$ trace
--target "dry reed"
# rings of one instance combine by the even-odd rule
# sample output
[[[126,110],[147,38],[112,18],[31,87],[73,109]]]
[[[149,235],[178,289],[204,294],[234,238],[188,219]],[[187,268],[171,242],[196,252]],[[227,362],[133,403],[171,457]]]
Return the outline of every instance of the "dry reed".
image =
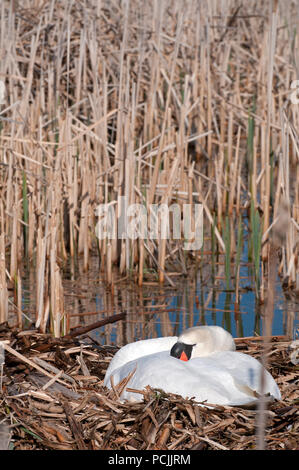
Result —
[[[5,286],[1,307],[2,320],[6,318],[5,281],[14,282],[26,262],[36,266],[36,323],[44,332],[50,317],[55,335],[61,335],[64,327],[61,279],[61,269],[69,257],[73,265],[78,256],[84,256],[84,270],[89,270],[90,253],[98,251],[101,273],[113,291],[115,284],[115,266],[121,275],[130,277],[142,286],[148,272],[155,272],[159,281],[174,286],[169,273],[173,270],[184,273],[199,255],[198,251],[183,254],[184,234],[178,239],[173,238],[171,222],[169,240],[163,236],[163,227],[159,226],[156,238],[119,238],[98,240],[95,232],[98,204],[109,204],[114,209],[117,234],[124,208],[120,204],[120,196],[125,197],[128,204],[142,204],[148,217],[141,222],[141,230],[148,233],[153,216],[151,204],[178,204],[182,212],[184,203],[203,204],[206,225],[214,231],[218,250],[224,252],[229,245],[228,259],[236,254],[236,236],[239,219],[252,204],[259,215],[262,235],[262,273],[267,274],[268,246],[266,242],[283,199],[288,209],[289,225],[279,253],[279,267],[284,283],[290,288],[299,289],[298,253],[299,201],[298,182],[299,168],[298,107],[290,98],[298,66],[295,52],[299,41],[294,18],[298,2],[291,2],[287,12],[282,1],[242,2],[153,1],[97,2],[36,1],[34,11],[30,1],[12,2],[2,0],[0,12],[0,78],[5,83],[6,95],[2,97],[0,145],[1,149],[1,282]],[[262,300],[266,281],[262,278],[257,294]],[[228,244],[224,243],[227,216],[230,220]],[[9,278],[5,270],[4,265],[9,266]],[[22,303],[18,299],[19,316]]]

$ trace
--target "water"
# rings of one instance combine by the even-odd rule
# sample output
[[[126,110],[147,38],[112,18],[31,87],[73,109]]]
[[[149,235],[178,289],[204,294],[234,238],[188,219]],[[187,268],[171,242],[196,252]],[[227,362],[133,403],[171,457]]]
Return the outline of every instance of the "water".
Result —
[[[202,264],[196,276],[190,275],[187,279],[180,276],[172,277],[176,287],[162,286],[152,282],[146,283],[141,289],[135,283],[123,282],[115,283],[113,295],[103,281],[98,270],[98,258],[91,258],[89,271],[85,274],[79,265],[72,275],[68,274],[63,281],[65,297],[65,311],[70,327],[85,326],[122,311],[126,311],[126,320],[105,326],[89,333],[92,338],[101,344],[115,344],[120,345],[140,339],[178,334],[186,328],[201,324],[222,326],[235,337],[262,334],[261,311],[256,301],[249,265],[243,264],[240,272],[239,311],[235,309],[235,292],[225,290],[224,265],[218,264],[215,279],[211,278],[210,263]],[[283,291],[277,278],[272,335],[294,335],[295,328],[299,326],[298,316],[299,308],[298,298],[287,297]],[[35,292],[33,279],[34,273],[30,273],[23,281],[23,311],[34,320],[35,304]]]
[[[201,324],[222,326],[235,337],[242,336],[253,336],[257,334],[262,334],[262,322],[260,313],[257,307],[254,293],[249,291],[241,295],[240,312],[238,316],[234,314],[234,302],[235,296],[231,295],[229,300],[227,292],[213,292],[217,300],[209,300],[209,292],[202,292],[199,286],[193,293],[190,293],[187,281],[182,292],[171,292],[165,295],[165,302],[175,310],[161,313],[152,313],[150,320],[143,317],[134,321],[135,328],[134,332],[130,331],[128,341],[143,339],[150,337],[168,335],[177,335],[186,328]],[[281,335],[286,334],[294,336],[295,327],[299,325],[298,318],[299,304],[286,300],[278,283],[272,328],[272,335]],[[118,344],[118,327],[114,326],[111,330],[111,341]],[[93,333],[94,337],[100,339],[103,329]],[[152,312],[154,312],[154,307],[159,303],[153,298],[152,305]],[[204,307],[197,301],[200,295],[203,300]],[[194,301],[189,299],[196,297]],[[154,322],[154,328],[151,327]]]

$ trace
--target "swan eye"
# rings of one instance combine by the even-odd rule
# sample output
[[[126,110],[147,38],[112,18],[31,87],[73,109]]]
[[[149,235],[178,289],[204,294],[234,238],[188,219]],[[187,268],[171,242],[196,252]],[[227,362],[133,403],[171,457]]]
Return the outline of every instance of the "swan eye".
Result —
[[[186,344],[181,342],[176,342],[173,346],[170,352],[170,355],[174,357],[184,361],[188,361],[191,357],[193,345]]]

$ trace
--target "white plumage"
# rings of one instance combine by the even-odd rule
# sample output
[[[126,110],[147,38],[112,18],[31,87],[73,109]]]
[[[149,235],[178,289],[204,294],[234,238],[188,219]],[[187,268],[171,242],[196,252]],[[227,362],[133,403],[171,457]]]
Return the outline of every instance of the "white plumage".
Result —
[[[104,383],[107,387],[111,388],[110,378],[112,375],[115,386],[135,370],[134,374],[126,386],[138,390],[143,390],[147,385],[186,397],[193,397],[196,401],[214,404],[238,406],[251,405],[256,402],[261,391],[261,371],[264,370],[265,378],[265,385],[264,392],[277,399],[281,398],[279,388],[270,373],[265,370],[257,360],[246,354],[235,352],[235,344],[231,335],[222,328],[215,326],[200,326],[184,331],[180,337],[168,337],[138,341],[125,346],[116,353],[107,370]],[[185,361],[171,356],[170,351],[174,346],[192,345],[192,353],[189,361]],[[121,396],[122,400],[142,401],[143,395],[125,390]]]

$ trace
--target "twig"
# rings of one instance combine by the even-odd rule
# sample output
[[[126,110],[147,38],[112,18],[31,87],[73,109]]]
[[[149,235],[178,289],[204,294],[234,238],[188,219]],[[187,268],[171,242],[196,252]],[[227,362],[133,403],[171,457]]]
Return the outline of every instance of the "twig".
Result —
[[[5,350],[16,357],[21,360],[21,361],[26,363],[40,372],[45,375],[52,379],[54,378],[58,381],[64,385],[66,384],[63,381],[49,373],[45,370],[36,364],[32,361],[13,349],[8,345],[4,343],[3,342]]]
[[[64,336],[63,339],[68,340],[78,336],[86,333],[94,329],[99,328],[107,324],[113,323],[118,321],[124,319],[126,315],[126,312],[122,312],[122,313],[111,316],[107,318],[94,323],[85,327],[81,327],[76,329],[67,335]]]
[[[75,417],[73,412],[69,404],[66,400],[62,399],[61,398],[61,403],[63,407],[70,426],[72,432],[76,441],[79,450],[87,450],[87,447],[83,439],[83,431],[81,425],[77,420]]]

